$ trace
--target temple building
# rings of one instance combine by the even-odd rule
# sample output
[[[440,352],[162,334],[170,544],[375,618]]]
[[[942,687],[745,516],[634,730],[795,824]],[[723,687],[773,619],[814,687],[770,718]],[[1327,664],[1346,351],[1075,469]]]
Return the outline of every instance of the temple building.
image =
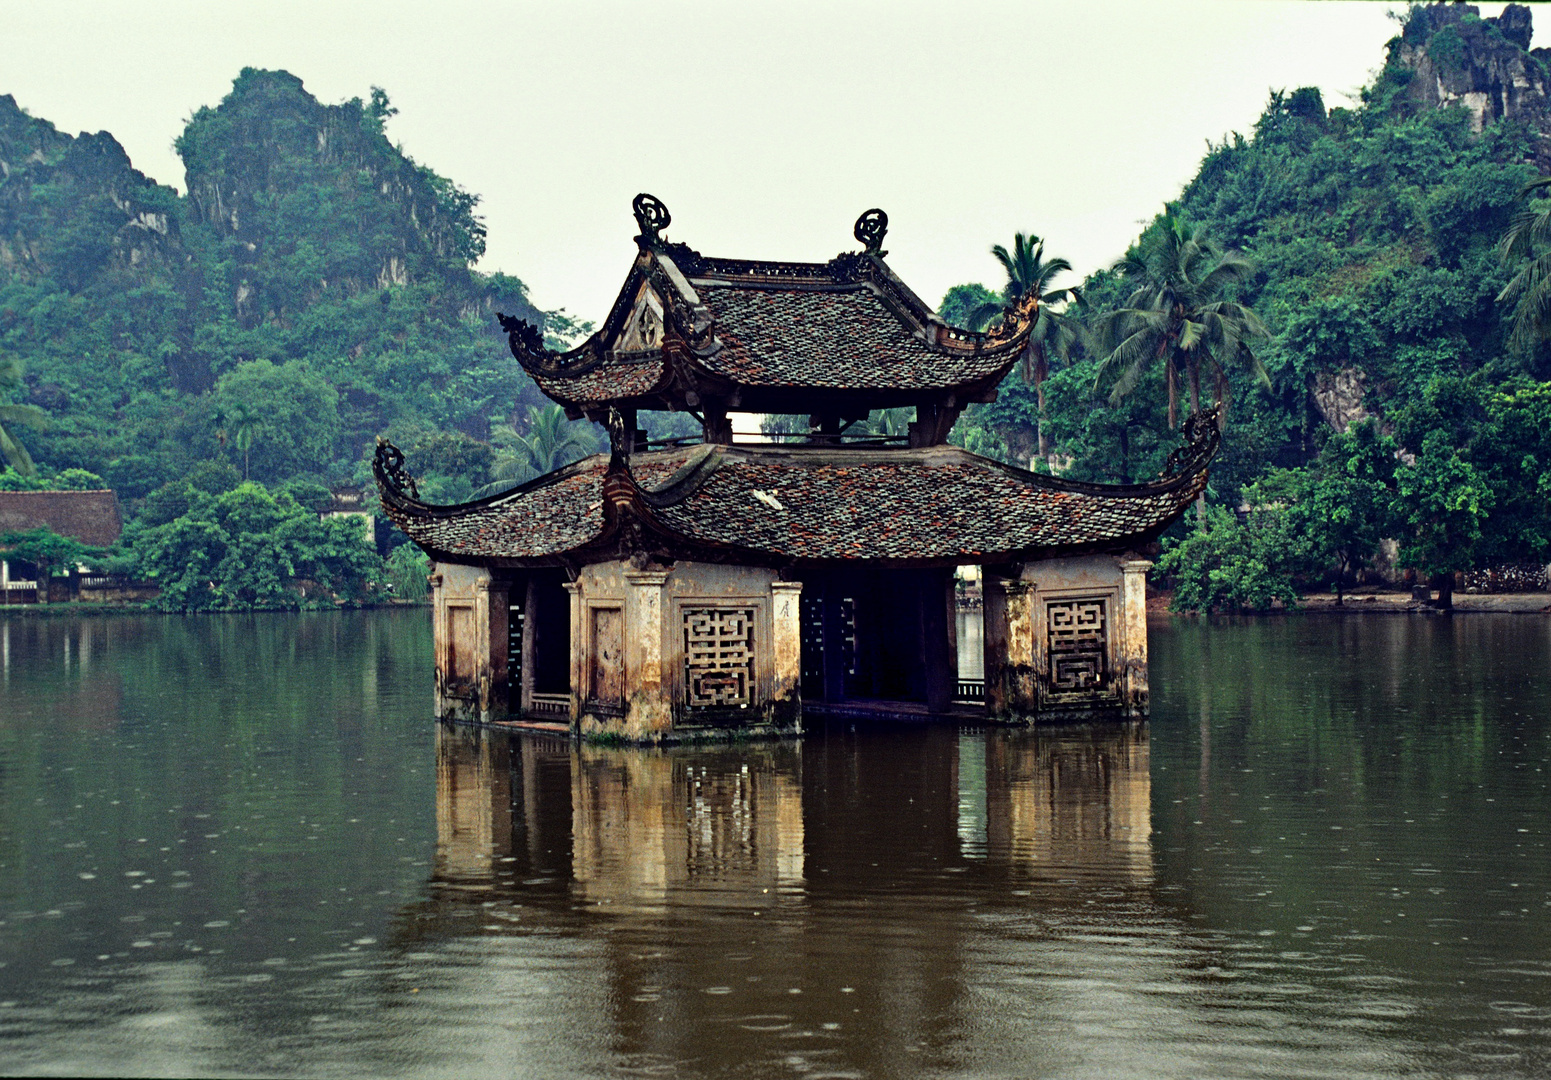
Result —
[[[994,400],[998,385],[1024,352],[1038,310],[1030,295],[985,334],[948,327],[888,268],[882,246],[888,218],[876,209],[862,215],[853,231],[862,248],[819,264],[717,259],[663,237],[670,215],[654,197],[635,199],[637,257],[602,328],[563,354],[546,349],[538,326],[502,317],[514,358],[569,415],[606,425],[612,449],[491,497],[451,506],[421,502],[403,454],[380,441],[374,470],[387,515],[432,558],[437,712],[442,718],[562,726],[576,735],[648,742],[800,731],[804,715],[911,716],[953,713],[1010,722],[1145,716],[1148,706],[1145,576],[1157,538],[1202,491],[1219,436],[1216,413],[1197,414],[1160,479],[1139,485],[1095,485],[999,464],[946,442],[965,406]],[[984,686],[959,679],[955,613],[955,570],[979,566],[984,590]],[[802,414],[809,430],[797,436],[735,439],[729,413]],[[642,409],[688,412],[702,429],[697,438],[653,441],[639,421]],[[891,439],[850,433],[874,409],[913,407],[907,435]]]

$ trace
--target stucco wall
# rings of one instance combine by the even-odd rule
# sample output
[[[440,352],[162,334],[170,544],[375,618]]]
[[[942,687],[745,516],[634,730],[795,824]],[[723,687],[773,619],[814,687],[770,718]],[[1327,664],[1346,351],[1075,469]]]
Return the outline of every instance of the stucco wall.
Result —
[[[1019,721],[1077,719],[1106,713],[1134,717],[1145,716],[1148,708],[1145,591],[1146,560],[1126,556],[1088,555],[1024,563],[1016,579],[990,580],[986,590],[986,689],[988,712],[995,719]]]
[[[651,741],[692,731],[707,732],[718,729],[795,730],[800,721],[797,585],[780,581],[776,570],[679,561],[670,569],[637,569],[622,561],[592,565],[581,570],[575,585],[572,621],[574,724],[585,735],[615,735],[635,741]],[[746,674],[731,660],[726,669],[709,670],[702,658],[735,656],[742,648],[750,657]],[[622,627],[621,657],[610,657],[616,618]],[[617,684],[611,664],[623,667]],[[686,641],[696,647],[686,656]]]

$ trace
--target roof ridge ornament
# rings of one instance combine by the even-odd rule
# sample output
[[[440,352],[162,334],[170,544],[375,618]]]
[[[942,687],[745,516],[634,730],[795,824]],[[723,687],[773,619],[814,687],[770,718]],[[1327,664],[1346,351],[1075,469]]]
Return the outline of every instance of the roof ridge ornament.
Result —
[[[635,219],[641,232],[636,241],[650,247],[660,242],[661,234],[671,223],[671,215],[663,202],[655,196],[644,192],[636,195],[632,202],[632,208]]]
[[[1015,303],[1004,311],[1000,319],[983,334],[979,340],[993,345],[1011,340],[1028,332],[1038,317],[1039,309],[1039,299],[1037,290],[1027,292]]]
[[[1170,453],[1159,475],[1161,481],[1199,472],[1214,458],[1220,445],[1223,408],[1219,403],[1212,407],[1202,409],[1190,415],[1182,426],[1183,444]]]
[[[882,250],[882,244],[888,230],[888,214],[880,208],[872,208],[865,211],[857,218],[853,230],[854,237],[864,245],[865,254],[881,257],[886,256],[887,252]]]
[[[373,464],[373,470],[379,485],[407,495],[418,502],[419,497],[416,483],[412,475],[404,468],[405,456],[403,452],[385,437],[378,435]]]
[[[515,356],[519,349],[535,356],[543,356],[547,354],[541,327],[519,316],[509,316],[497,311],[496,315],[500,326],[509,336],[509,343]]]

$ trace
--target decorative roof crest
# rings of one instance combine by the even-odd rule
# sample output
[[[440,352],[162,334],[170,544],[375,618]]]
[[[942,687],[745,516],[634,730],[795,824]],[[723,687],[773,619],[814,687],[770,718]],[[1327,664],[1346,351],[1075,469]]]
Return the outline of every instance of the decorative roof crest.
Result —
[[[1036,292],[1031,291],[1023,296],[1013,305],[1005,311],[998,322],[985,335],[986,344],[992,344],[1009,340],[1023,333],[1032,325],[1038,314],[1038,297]]]
[[[1206,466],[1216,454],[1220,443],[1223,409],[1220,403],[1210,408],[1204,408],[1190,415],[1182,426],[1183,444],[1170,453],[1160,474],[1161,479],[1198,472]]]
[[[660,242],[661,234],[671,223],[671,215],[663,202],[651,194],[641,192],[632,200],[632,211],[642,233],[636,238],[638,243],[651,246]]]
[[[864,245],[865,253],[882,257],[888,255],[881,246],[886,235],[888,226],[888,215],[881,208],[872,208],[862,213],[856,221],[853,230],[854,237]]]

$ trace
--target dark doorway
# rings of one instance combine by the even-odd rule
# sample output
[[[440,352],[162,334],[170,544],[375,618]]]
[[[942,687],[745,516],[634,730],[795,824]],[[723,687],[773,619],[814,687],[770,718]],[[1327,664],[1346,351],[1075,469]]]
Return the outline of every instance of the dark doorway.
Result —
[[[568,697],[571,689],[570,597],[564,587],[565,576],[562,570],[536,570],[515,581],[510,591],[511,627],[510,693],[513,712],[520,709],[524,682],[531,679],[530,693],[548,700],[534,700],[532,711],[554,714],[569,709],[560,699]]]
[[[951,569],[861,569],[804,576],[802,600],[802,689],[805,702],[877,701],[914,703],[934,709],[944,708],[950,699],[957,674],[953,638]]]

